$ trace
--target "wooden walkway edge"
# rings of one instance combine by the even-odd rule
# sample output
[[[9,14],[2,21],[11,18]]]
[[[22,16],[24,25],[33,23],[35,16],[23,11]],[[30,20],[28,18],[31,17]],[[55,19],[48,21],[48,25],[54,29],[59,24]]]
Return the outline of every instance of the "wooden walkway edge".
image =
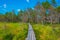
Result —
[[[33,30],[32,26],[29,22],[29,27],[28,34],[26,40],[36,40],[35,34]]]

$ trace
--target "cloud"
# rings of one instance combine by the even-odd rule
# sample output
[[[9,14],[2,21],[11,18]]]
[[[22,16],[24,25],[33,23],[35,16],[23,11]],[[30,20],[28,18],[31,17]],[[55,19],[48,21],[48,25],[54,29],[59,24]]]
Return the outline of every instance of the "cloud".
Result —
[[[18,13],[20,10],[21,9],[17,9]]]
[[[29,0],[25,0],[28,2],[29,4]]]
[[[6,4],[3,4],[3,7],[6,8]]]
[[[32,9],[34,9],[33,6]]]
[[[0,10],[5,11],[6,11],[5,7],[6,9],[6,4],[4,4],[0,6]]]

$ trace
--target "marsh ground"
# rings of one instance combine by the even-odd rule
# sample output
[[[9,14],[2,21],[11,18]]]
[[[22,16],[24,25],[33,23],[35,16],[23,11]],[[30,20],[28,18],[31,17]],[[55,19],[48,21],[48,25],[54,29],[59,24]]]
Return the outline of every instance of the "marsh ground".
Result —
[[[60,24],[55,24],[51,25],[45,24],[47,25],[37,24],[32,24],[33,26],[34,31],[36,36],[36,40],[60,40]]]
[[[28,32],[28,25],[25,23],[0,23],[0,40],[25,40],[26,37]]]

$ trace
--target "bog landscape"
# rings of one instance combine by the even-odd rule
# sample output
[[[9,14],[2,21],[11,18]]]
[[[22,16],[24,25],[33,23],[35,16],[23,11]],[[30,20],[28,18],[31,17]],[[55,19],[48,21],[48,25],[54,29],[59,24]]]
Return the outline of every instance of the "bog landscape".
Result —
[[[3,1],[0,0],[2,2],[0,4],[7,3],[2,6],[0,6],[0,40],[60,40],[60,2],[59,4],[60,0],[27,0],[23,1],[25,0],[20,1],[18,0],[13,1],[9,0],[9,1],[4,0],[6,1],[2,0]],[[18,9],[17,11],[19,12],[16,12],[16,9],[18,8],[24,8],[22,9]],[[24,5],[26,6],[23,6]],[[3,9],[5,10],[2,10]]]

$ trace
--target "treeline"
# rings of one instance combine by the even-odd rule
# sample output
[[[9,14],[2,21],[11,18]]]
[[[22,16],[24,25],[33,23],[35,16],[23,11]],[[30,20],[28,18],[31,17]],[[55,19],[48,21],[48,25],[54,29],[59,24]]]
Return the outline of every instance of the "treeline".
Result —
[[[23,11],[24,10],[19,11],[17,15],[16,14],[13,9],[12,12],[7,12],[4,14],[0,14],[0,21],[3,22],[26,22],[39,23],[44,23],[48,22],[52,24],[53,23],[60,23],[60,6],[57,6],[56,1],[55,0],[51,0],[51,2],[49,2],[46,0],[46,2],[43,2],[41,3],[38,1],[34,8],[27,8],[27,9]]]

